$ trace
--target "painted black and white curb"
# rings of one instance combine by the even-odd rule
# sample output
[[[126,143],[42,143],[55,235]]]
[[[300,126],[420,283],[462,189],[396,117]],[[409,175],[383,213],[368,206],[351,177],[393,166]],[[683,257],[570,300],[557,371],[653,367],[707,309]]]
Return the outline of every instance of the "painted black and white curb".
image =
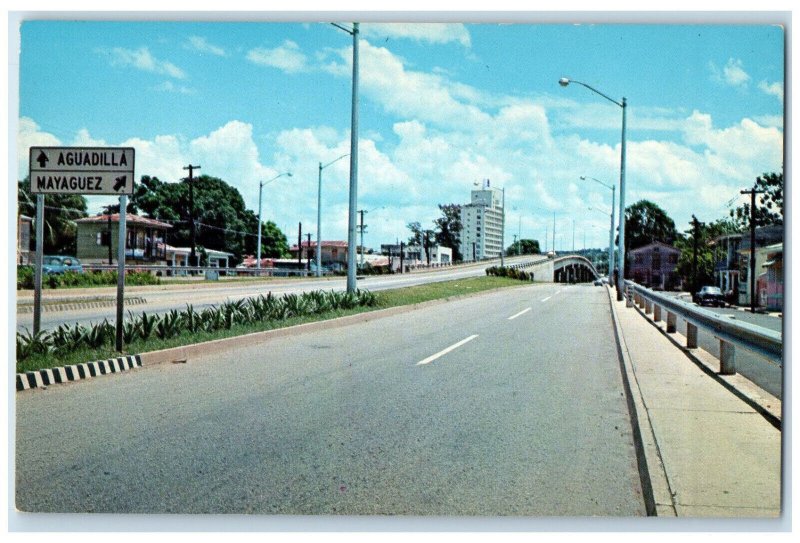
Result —
[[[106,374],[126,371],[142,367],[141,355],[132,355],[107,360],[97,361],[62,367],[52,368],[16,374],[16,391],[48,386],[54,384],[87,379]]]

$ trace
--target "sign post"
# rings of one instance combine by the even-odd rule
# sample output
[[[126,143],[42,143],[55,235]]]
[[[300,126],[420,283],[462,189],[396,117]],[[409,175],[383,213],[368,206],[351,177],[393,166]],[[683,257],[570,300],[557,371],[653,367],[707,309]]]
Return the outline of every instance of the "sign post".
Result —
[[[127,196],[122,194],[119,198],[119,219],[118,264],[117,299],[116,326],[116,350],[121,353],[123,346],[123,324],[125,269],[126,214],[127,202]]]
[[[122,352],[126,223],[127,195],[133,195],[135,150],[131,147],[30,147],[29,152],[29,164],[31,192],[37,195],[36,254],[34,304],[34,335],[40,331],[43,240],[44,194],[54,194],[111,195],[118,196],[120,205],[116,333],[116,350]]]
[[[34,282],[34,301],[33,330],[34,336],[40,332],[41,306],[42,273],[43,255],[44,217],[44,194],[37,194],[36,213],[36,242],[35,259]]]

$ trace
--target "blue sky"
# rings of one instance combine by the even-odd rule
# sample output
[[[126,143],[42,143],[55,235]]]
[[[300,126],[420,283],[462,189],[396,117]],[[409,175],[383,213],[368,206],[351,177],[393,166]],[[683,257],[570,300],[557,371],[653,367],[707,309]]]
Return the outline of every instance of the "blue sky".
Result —
[[[515,234],[542,240],[556,217],[557,249],[571,249],[574,223],[576,248],[607,246],[608,221],[597,208],[609,210],[611,191],[580,176],[618,184],[621,108],[580,86],[559,87],[560,76],[585,82],[617,100],[628,98],[627,204],[647,197],[673,217],[679,230],[688,230],[692,214],[707,222],[726,216],[729,204],[762,173],[783,170],[784,29],[755,18],[758,24],[700,24],[659,24],[655,18],[646,24],[573,24],[587,18],[576,15],[565,24],[526,24],[520,16],[511,24],[423,24],[361,23],[360,53],[359,208],[368,210],[365,244],[374,247],[408,237],[407,222],[418,221],[428,228],[439,214],[437,203],[468,203],[473,183],[485,179],[506,190],[507,244]],[[307,232],[316,233],[318,163],[329,162],[350,151],[351,36],[324,21],[311,23],[308,13],[304,22],[177,22],[23,21],[20,27],[18,177],[28,175],[28,147],[42,145],[103,145],[136,147],[136,177],[150,175],[171,183],[181,179],[186,164],[201,164],[201,173],[222,178],[240,190],[249,209],[258,210],[258,183],[287,171],[294,173],[264,186],[263,218],[275,221],[293,239],[299,221]],[[346,239],[349,161],[345,158],[323,170],[323,239]],[[110,200],[99,197],[89,200],[92,212]]]

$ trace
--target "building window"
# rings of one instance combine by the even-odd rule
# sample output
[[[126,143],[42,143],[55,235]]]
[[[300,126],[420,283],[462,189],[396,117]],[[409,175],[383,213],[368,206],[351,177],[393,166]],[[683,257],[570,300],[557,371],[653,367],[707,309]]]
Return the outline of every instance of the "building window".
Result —
[[[109,246],[110,236],[110,231],[104,231],[98,232],[96,238],[96,242],[98,246]]]

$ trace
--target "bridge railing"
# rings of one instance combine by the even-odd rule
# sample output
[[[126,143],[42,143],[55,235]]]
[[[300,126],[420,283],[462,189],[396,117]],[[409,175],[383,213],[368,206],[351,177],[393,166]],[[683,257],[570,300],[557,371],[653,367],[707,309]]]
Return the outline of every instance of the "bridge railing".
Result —
[[[770,360],[781,364],[783,357],[782,333],[748,323],[732,320],[727,317],[696,306],[691,303],[654,291],[630,281],[625,280],[625,291],[628,306],[635,304],[644,309],[645,316],[652,314],[654,322],[659,322],[666,317],[666,333],[675,333],[677,329],[677,317],[682,318],[686,323],[686,348],[697,348],[697,333],[700,328],[710,333],[720,341],[720,373],[724,375],[736,374],[735,355],[737,346]]]

